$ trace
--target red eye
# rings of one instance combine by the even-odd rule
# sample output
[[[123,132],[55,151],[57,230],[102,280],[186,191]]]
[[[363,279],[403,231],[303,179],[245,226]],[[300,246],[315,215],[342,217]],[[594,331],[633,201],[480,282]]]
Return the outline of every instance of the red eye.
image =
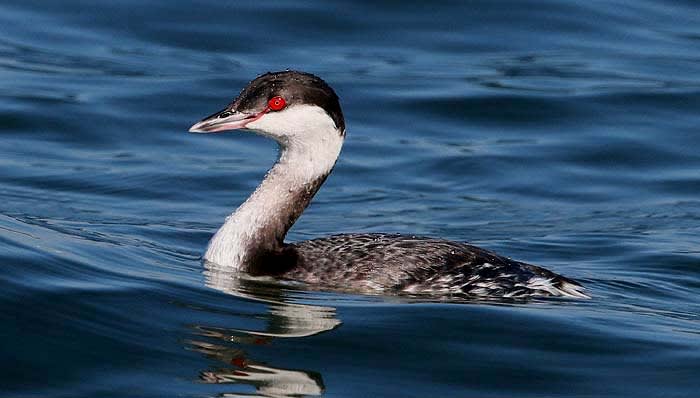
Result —
[[[275,96],[268,101],[268,106],[271,110],[275,111],[278,111],[282,109],[286,106],[286,102],[284,98],[280,96]]]

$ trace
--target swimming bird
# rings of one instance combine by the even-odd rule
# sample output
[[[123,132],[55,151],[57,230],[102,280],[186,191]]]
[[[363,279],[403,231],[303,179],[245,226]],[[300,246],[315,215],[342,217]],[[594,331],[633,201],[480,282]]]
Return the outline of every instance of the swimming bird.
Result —
[[[393,234],[359,233],[334,235],[305,241],[286,243],[284,238],[331,172],[339,156],[345,138],[346,127],[339,99],[334,90],[322,79],[310,73],[288,70],[265,73],[252,80],[227,107],[191,126],[189,132],[210,133],[231,130],[247,130],[275,140],[280,148],[280,157],[251,196],[231,214],[212,238],[204,255],[203,260],[254,276],[266,276],[302,282],[310,286],[372,294],[407,294],[433,297],[498,298],[523,298],[540,296],[587,297],[582,286],[574,281],[543,268],[510,259],[469,244],[435,238]]]

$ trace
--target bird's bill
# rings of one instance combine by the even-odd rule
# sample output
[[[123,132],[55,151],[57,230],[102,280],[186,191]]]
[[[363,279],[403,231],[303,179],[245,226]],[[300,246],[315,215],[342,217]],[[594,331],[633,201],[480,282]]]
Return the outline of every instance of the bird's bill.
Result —
[[[189,130],[189,132],[198,133],[209,133],[240,129],[245,128],[247,124],[252,122],[258,119],[264,115],[264,111],[258,114],[250,114],[233,111],[227,108],[205,118],[192,126]]]

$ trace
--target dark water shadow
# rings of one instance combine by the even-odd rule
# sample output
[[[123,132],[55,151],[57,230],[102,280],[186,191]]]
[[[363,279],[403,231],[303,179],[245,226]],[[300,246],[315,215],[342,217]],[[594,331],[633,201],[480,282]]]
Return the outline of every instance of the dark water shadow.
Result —
[[[265,325],[258,330],[243,328],[224,328],[208,325],[193,325],[194,333],[197,337],[187,341],[187,347],[219,362],[219,366],[202,371],[199,376],[202,383],[248,385],[255,388],[255,394],[233,392],[220,395],[228,397],[251,396],[282,397],[319,396],[325,391],[323,379],[319,371],[304,369],[294,369],[258,360],[251,353],[251,347],[264,346],[268,349],[274,347],[275,341],[285,339],[302,339],[333,330],[342,324],[336,316],[336,309],[332,307],[294,303],[289,291],[270,281],[243,278],[229,269],[205,262],[205,276],[207,286],[238,298],[264,304],[267,312],[256,316]]]

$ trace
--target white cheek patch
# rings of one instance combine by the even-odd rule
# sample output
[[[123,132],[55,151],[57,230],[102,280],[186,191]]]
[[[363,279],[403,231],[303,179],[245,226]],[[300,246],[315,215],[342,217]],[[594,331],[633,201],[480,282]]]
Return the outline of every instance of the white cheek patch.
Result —
[[[247,127],[262,135],[275,139],[283,147],[279,163],[294,165],[285,171],[293,178],[309,179],[325,175],[332,169],[339,155],[344,138],[332,119],[323,108],[313,105],[293,105],[281,111],[268,113],[256,121],[249,123]]]
[[[315,132],[323,132],[338,131],[334,121],[322,108],[315,105],[304,105],[292,105],[281,111],[271,111],[267,113],[259,119],[247,124],[247,128],[255,130],[262,134],[278,140],[283,140],[286,138],[306,136]]]

